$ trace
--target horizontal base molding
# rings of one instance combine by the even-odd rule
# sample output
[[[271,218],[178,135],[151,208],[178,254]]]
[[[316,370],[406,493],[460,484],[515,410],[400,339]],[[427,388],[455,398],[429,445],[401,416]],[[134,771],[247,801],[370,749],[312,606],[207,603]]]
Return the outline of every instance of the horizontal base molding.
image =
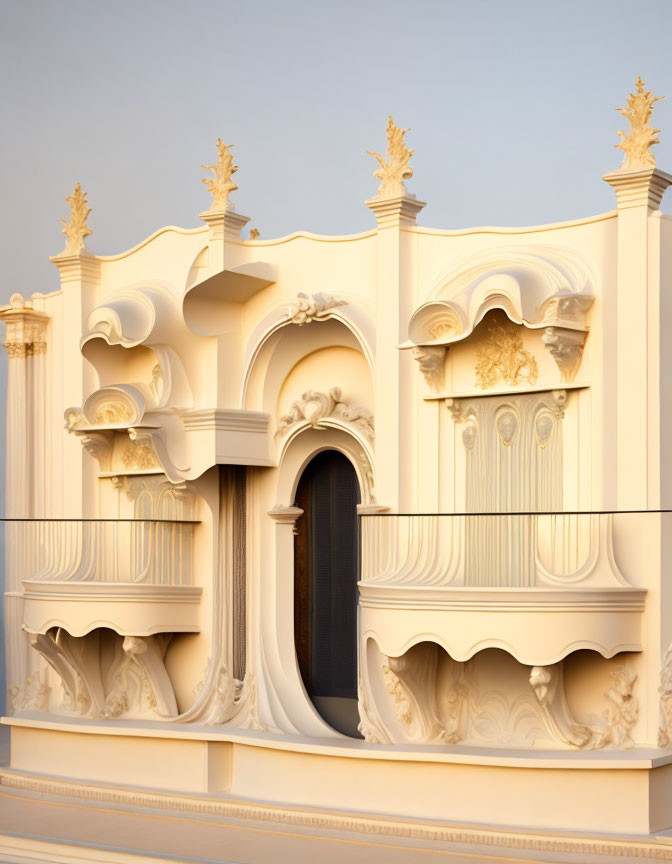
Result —
[[[487,764],[436,758],[433,754],[393,753],[392,748],[348,745],[341,747],[315,742],[311,749],[294,742],[241,734],[171,735],[170,729],[155,735],[148,727],[107,729],[102,733],[64,725],[61,729],[30,726],[25,719],[4,720],[13,726],[11,770],[0,771],[0,784],[52,794],[77,795],[96,800],[251,819],[275,819],[291,824],[316,824],[336,830],[363,831],[368,819],[381,824],[374,831],[394,835],[400,822],[412,821],[497,825],[514,832],[540,831],[593,832],[643,836],[672,827],[672,766],[669,753],[656,760],[615,753],[582,759],[561,755],[532,767],[533,759]]]

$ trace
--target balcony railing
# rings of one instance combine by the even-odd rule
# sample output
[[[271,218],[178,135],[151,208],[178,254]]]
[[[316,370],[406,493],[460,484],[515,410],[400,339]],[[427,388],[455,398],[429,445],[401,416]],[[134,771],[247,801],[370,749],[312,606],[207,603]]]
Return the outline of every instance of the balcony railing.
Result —
[[[614,521],[635,515],[595,512],[555,513],[459,514],[367,514],[361,516],[361,582],[402,586],[496,588],[516,588],[571,585],[628,585],[615,560],[613,548]]]
[[[53,628],[63,628],[72,636],[82,636],[98,628],[109,628],[122,635],[140,636],[176,632],[197,632],[200,628],[199,607],[202,589],[192,583],[195,522],[178,520],[96,519],[5,519],[5,593],[8,602],[7,625],[9,630],[23,629],[32,634],[44,634]]]
[[[656,567],[655,551],[662,530],[672,528],[672,515],[582,512],[570,513],[445,514],[361,514],[360,519],[360,544],[359,618],[362,641],[374,640],[385,655],[398,658],[419,641],[440,643],[453,658],[463,662],[485,647],[503,648],[526,665],[549,665],[580,649],[593,649],[608,658],[621,651],[642,650],[642,622],[647,588]],[[620,569],[614,545],[627,553],[625,573]]]
[[[23,520],[5,520],[7,583],[17,590],[24,580],[47,581],[51,580],[106,583],[143,583],[147,585],[186,586],[191,584],[194,527],[196,523],[192,521],[140,520],[27,519]]]

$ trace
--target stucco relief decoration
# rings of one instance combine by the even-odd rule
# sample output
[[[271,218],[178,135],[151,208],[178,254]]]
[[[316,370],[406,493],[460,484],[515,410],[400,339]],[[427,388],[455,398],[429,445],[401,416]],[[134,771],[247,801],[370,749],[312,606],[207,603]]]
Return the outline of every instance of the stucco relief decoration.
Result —
[[[381,181],[377,197],[396,197],[405,195],[406,191],[403,180],[413,177],[413,169],[409,166],[410,158],[415,153],[407,148],[404,137],[410,128],[405,130],[395,125],[391,114],[388,118],[387,131],[387,151],[388,159],[373,151],[366,152],[376,158],[380,167],[373,172],[373,176]]]
[[[620,129],[617,134],[622,138],[622,142],[613,146],[623,151],[625,155],[620,170],[632,171],[655,168],[656,162],[654,155],[650,151],[651,146],[659,143],[658,134],[661,130],[652,128],[649,123],[655,102],[665,97],[654,97],[650,91],[645,90],[645,86],[640,75],[635,82],[636,90],[626,98],[626,107],[615,109],[629,121],[630,129],[627,133]]]
[[[299,422],[306,421],[314,428],[318,428],[324,419],[330,417],[339,419],[355,427],[369,442],[373,442],[374,436],[373,416],[364,408],[353,407],[341,399],[342,393],[340,388],[334,387],[329,390],[328,394],[314,391],[307,391],[303,393],[300,399],[293,402],[288,413],[280,417],[276,435],[283,435]]]
[[[347,301],[339,299],[332,295],[321,292],[311,295],[299,291],[296,302],[288,307],[287,313],[290,322],[299,326],[316,321],[326,320],[330,316],[332,309],[347,305]]]
[[[413,350],[413,357],[418,362],[420,370],[427,384],[431,390],[436,391],[440,389],[443,379],[444,361],[447,349],[443,346],[416,346]]]
[[[231,145],[224,145],[222,139],[218,138],[217,144],[218,154],[218,160],[212,165],[201,164],[203,169],[212,172],[214,176],[202,179],[202,183],[206,184],[214,198],[209,211],[225,210],[230,206],[228,200],[229,194],[239,188],[232,179],[232,175],[237,172],[238,166],[233,164],[233,156],[230,150]]]
[[[517,386],[526,380],[531,386],[537,381],[538,367],[535,358],[524,347],[518,327],[508,321],[504,322],[497,321],[489,325],[487,337],[478,346],[476,352],[478,359],[475,369],[477,386],[483,389],[493,388],[500,381],[511,386]]]
[[[159,467],[157,460],[151,447],[146,444],[135,444],[131,443],[125,448],[122,455],[122,462],[125,468],[129,470],[146,470],[155,469]]]
[[[28,675],[22,687],[16,686],[8,688],[8,697],[10,709],[15,712],[21,710],[31,710],[44,711],[48,710],[51,689],[42,679],[42,673],[38,670]]]
[[[67,245],[60,255],[75,255],[85,248],[84,238],[93,234],[87,223],[88,216],[92,212],[88,205],[86,193],[82,192],[80,183],[78,182],[72,194],[65,199],[70,205],[70,219],[67,223],[64,219],[57,220],[63,224],[62,232],[67,238]]]
[[[101,404],[97,409],[94,415],[93,420],[94,425],[107,425],[122,424],[130,422],[134,418],[134,413],[126,402],[120,401],[108,401]]]

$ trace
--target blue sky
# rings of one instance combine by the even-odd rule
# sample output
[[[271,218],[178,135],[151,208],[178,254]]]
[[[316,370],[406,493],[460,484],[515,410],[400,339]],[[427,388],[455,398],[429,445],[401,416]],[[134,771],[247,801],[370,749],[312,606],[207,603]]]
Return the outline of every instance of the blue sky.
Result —
[[[90,249],[107,255],[122,251],[165,224],[199,225],[198,212],[209,204],[201,162],[213,162],[217,136],[235,145],[238,189],[232,200],[266,239],[302,229],[326,233],[351,233],[372,227],[373,216],[362,203],[378,188],[367,149],[384,150],[386,115],[413,129],[406,138],[415,153],[409,190],[428,202],[419,223],[439,227],[493,224],[524,225],[575,218],[613,208],[614,195],[601,176],[619,166],[621,153],[613,148],[622,119],[616,112],[639,73],[654,93],[671,97],[657,104],[655,122],[663,131],[656,152],[660,167],[672,170],[672,65],[664,35],[672,24],[672,4],[666,0],[581,0],[456,0],[302,2],[231,3],[226,0],[117,0],[113,3],[73,0],[0,0],[0,103],[2,107],[0,240],[4,265],[0,303],[16,290],[26,295],[58,288],[57,272],[47,259],[64,245],[58,218],[68,214],[64,198],[80,180],[92,206]],[[0,381],[7,365],[2,352]]]

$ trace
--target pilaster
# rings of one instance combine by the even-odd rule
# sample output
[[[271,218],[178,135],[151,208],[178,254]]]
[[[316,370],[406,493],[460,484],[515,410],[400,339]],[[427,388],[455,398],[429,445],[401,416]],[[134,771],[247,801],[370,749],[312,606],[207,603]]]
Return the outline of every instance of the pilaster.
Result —
[[[81,406],[85,396],[97,386],[94,371],[85,361],[80,350],[80,340],[87,330],[88,316],[100,299],[100,260],[84,248],[70,254],[66,251],[49,258],[59,271],[61,287],[61,313],[58,317],[58,331],[53,334],[57,344],[60,365],[54,375],[55,404],[70,406]],[[79,442],[74,436],[60,436],[53,444],[62,457],[56,460],[53,468],[55,489],[68,490],[66,496],[51,515],[56,515],[59,510],[66,516],[86,515],[87,509],[94,515],[96,466],[85,454]]]
[[[47,333],[50,320],[48,315],[34,307],[33,300],[25,300],[18,294],[13,294],[9,305],[0,310],[0,320],[4,321],[6,329],[4,345],[9,356],[6,410],[7,435],[6,442],[6,514],[11,517],[25,518],[45,516],[45,501],[47,485],[46,410],[47,399],[46,372]],[[31,662],[30,651],[21,629],[23,621],[22,579],[26,574],[26,563],[31,560],[31,549],[27,547],[25,524],[9,522],[5,532],[5,585],[4,612],[6,633],[5,652],[10,709],[24,707],[30,673],[41,674]]]
[[[229,266],[226,253],[226,242],[240,242],[241,231],[250,220],[250,218],[237,212],[230,202],[225,207],[210,209],[199,214],[200,218],[207,224],[210,229],[208,251],[208,270],[211,275],[219,272]]]
[[[617,267],[616,301],[617,309],[617,349],[616,353],[617,391],[616,420],[617,444],[617,509],[643,509],[659,507],[658,484],[650,484],[650,471],[660,472],[660,464],[650,437],[657,415],[658,387],[652,394],[648,385],[652,376],[657,379],[660,354],[660,345],[656,329],[651,333],[651,314],[657,319],[659,306],[658,281],[649,270],[656,263],[649,260],[649,242],[652,229],[651,214],[658,208],[664,191],[672,182],[672,176],[656,168],[621,170],[608,174],[603,178],[616,190],[618,214]]]
[[[388,197],[380,194],[365,203],[374,213],[378,222],[377,243],[377,283],[376,401],[375,405],[377,474],[376,495],[394,510],[412,507],[413,479],[413,440],[411,423],[413,399],[413,360],[408,352],[400,352],[397,347],[406,337],[406,328],[413,308],[413,293],[411,259],[413,252],[414,235],[406,229],[415,225],[415,219],[426,203],[408,195]]]

